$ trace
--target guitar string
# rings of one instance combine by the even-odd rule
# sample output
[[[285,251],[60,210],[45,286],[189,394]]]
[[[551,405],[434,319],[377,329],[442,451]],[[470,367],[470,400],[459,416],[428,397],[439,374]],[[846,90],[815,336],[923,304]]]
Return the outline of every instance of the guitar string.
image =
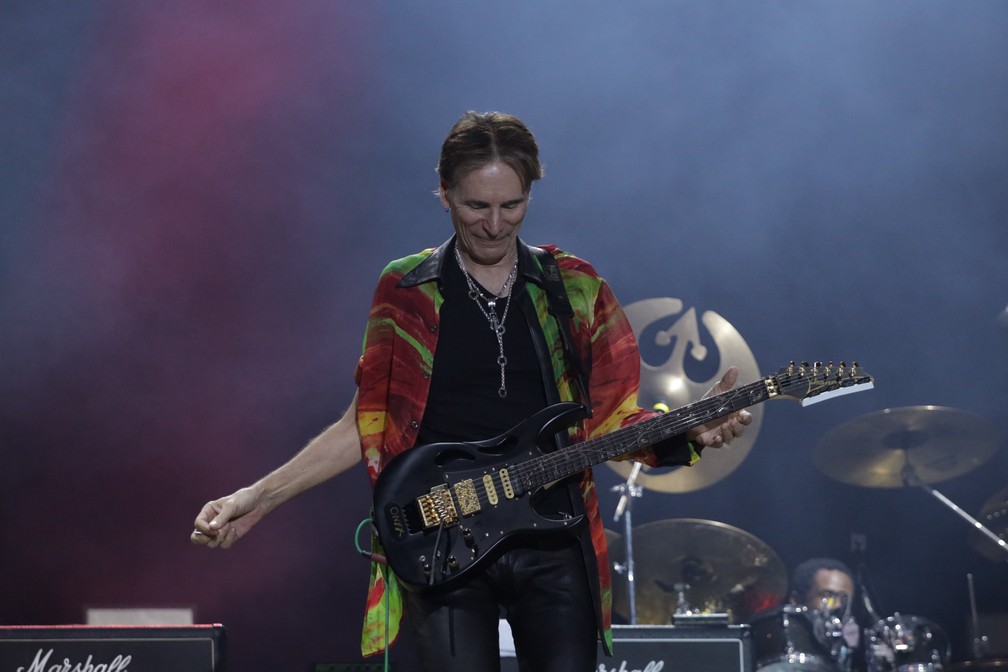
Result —
[[[615,446],[626,447],[625,437],[635,434],[638,444],[641,438],[649,438],[644,444],[649,445],[669,436],[681,433],[677,426],[688,427],[692,423],[701,424],[711,418],[696,422],[704,413],[696,412],[682,418],[679,414],[666,414],[655,419],[653,426],[644,428],[639,425],[631,425],[594,439],[576,444],[567,449],[540,456],[507,468],[510,482],[520,484],[520,489],[524,495],[549,482],[567,476],[570,464],[584,464],[584,469],[603,461]],[[701,409],[706,413],[730,404],[731,400],[748,392],[749,388],[758,388],[763,382],[759,381],[725,394],[699,401],[681,410],[685,412],[689,408]],[[477,500],[481,507],[491,502],[482,479],[473,479]],[[495,488],[504,489],[499,482],[501,474],[490,472]],[[633,452],[633,447],[625,452]],[[623,453],[614,453],[613,457]]]
[[[584,465],[584,469],[597,463],[598,458],[614,457],[646,447],[666,438],[680,433],[687,428],[731,412],[731,410],[721,413],[726,407],[730,408],[734,400],[741,396],[749,398],[748,394],[733,394],[726,397],[713,397],[698,403],[695,412],[684,418],[677,414],[661,416],[648,426],[644,426],[640,423],[628,426],[594,439],[588,447],[583,442],[563,451],[547,454],[536,460],[527,462],[520,470],[523,476],[535,476],[540,473],[547,483],[557,476],[558,470],[570,465]],[[747,392],[746,388],[739,388],[738,393]],[[539,462],[542,466],[535,466],[532,462]]]
[[[525,495],[550,482],[576,473],[579,469],[570,470],[571,464],[588,468],[612,458],[641,449],[711,420],[771,398],[754,399],[749,393],[765,388],[766,379],[762,379],[731,391],[700,400],[675,411],[664,414],[645,427],[640,423],[621,428],[602,436],[572,445],[568,448],[539,456],[513,466],[501,465],[501,469],[507,469],[512,484],[519,483],[521,492]],[[481,478],[473,479],[480,508],[491,502]],[[814,380],[807,375],[779,373],[772,377],[778,380],[797,377],[804,382]],[[742,396],[748,397],[745,405],[722,412],[717,409],[729,407]],[[495,488],[503,490],[499,473],[489,472]],[[627,445],[627,439],[641,446],[621,452]]]
[[[602,436],[575,444],[568,448],[539,456],[513,466],[501,465],[507,469],[511,484],[519,483],[521,492],[526,495],[540,486],[576,472],[567,473],[571,464],[584,465],[582,469],[606,461],[606,456],[615,457],[625,453],[612,452],[615,447],[624,448],[628,438],[644,447],[680,433],[690,427],[731,412],[727,411],[718,415],[708,415],[721,407],[730,406],[733,400],[741,396],[749,397],[749,392],[762,386],[764,381],[757,381],[727,393],[700,400],[682,409],[680,413],[667,413],[654,419],[648,427],[642,427],[640,423],[621,428]],[[491,502],[481,478],[473,478],[477,500],[481,507]],[[503,491],[499,473],[490,472],[495,487]],[[680,414],[689,410],[695,411],[684,417]],[[641,448],[628,448],[627,453]]]
[[[730,391],[701,400],[676,411],[664,414],[658,422],[631,425],[594,439],[580,443],[568,450],[548,454],[527,462],[528,467],[520,467],[516,470],[524,477],[542,474],[545,480],[536,483],[533,487],[549,482],[563,462],[581,464],[586,468],[612,457],[616,457],[640,449],[632,447],[622,452],[627,443],[626,438],[645,447],[698,425],[771,398],[766,389],[767,378]],[[782,371],[774,376],[780,389],[788,388],[789,380],[796,377],[804,386],[817,380],[821,383],[829,383],[827,378],[805,374],[789,374]],[[855,378],[848,378],[846,385],[859,384]],[[735,407],[736,402],[744,395],[745,403]],[[612,448],[620,448],[617,452],[610,454]],[[595,456],[593,461],[588,459],[589,454]],[[592,445],[597,445],[599,450],[592,450]]]

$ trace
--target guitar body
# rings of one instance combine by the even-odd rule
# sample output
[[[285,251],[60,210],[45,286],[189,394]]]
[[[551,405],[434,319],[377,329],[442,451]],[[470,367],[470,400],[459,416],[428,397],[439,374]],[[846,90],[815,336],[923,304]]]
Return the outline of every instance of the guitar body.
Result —
[[[584,516],[562,520],[541,516],[533,506],[543,487],[532,484],[523,466],[546,454],[542,446],[551,445],[553,435],[585,416],[582,405],[566,402],[549,406],[500,436],[485,441],[429,444],[412,448],[393,459],[380,473],[374,488],[374,523],[388,562],[402,584],[411,591],[447,588],[458,583],[485,560],[495,557],[492,552],[517,535],[547,533],[576,526]]]

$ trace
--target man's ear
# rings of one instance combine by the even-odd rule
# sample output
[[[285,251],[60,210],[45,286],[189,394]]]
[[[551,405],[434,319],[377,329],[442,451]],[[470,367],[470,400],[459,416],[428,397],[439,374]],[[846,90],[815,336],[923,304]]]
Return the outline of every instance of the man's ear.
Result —
[[[438,195],[440,201],[442,205],[446,211],[450,208],[450,204],[447,197],[447,193],[448,187],[444,180],[441,180],[439,184]]]

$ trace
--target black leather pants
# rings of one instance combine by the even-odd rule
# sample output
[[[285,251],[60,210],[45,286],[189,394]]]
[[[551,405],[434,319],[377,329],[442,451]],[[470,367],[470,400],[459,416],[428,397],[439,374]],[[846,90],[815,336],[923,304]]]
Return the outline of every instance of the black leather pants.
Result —
[[[593,602],[580,547],[574,538],[562,538],[511,550],[463,585],[451,591],[424,595],[406,593],[406,616],[416,640],[423,669],[429,672],[500,672],[498,621],[502,612],[512,627],[519,669],[523,672],[591,672],[596,669],[597,627]]]

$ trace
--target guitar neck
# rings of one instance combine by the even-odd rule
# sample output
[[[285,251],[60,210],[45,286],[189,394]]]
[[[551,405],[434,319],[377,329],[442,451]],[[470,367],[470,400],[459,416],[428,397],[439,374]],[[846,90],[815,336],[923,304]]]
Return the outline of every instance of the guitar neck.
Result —
[[[624,427],[606,434],[542,456],[513,467],[527,487],[533,489],[577,473],[596,465],[648,447],[710,421],[762,402],[775,396],[766,380],[760,380],[670,411],[651,419]]]

